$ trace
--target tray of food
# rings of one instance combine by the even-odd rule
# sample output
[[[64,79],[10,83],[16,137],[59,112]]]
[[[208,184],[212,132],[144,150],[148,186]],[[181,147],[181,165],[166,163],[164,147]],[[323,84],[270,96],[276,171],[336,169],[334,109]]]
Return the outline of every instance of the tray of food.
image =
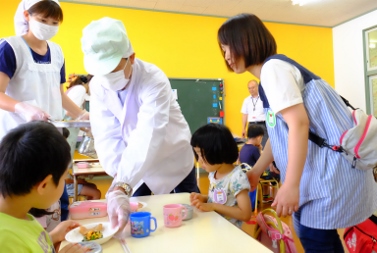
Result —
[[[65,127],[66,128],[90,128],[90,122],[89,120],[85,120],[69,121],[57,121],[51,120],[50,123],[51,123],[55,126],[61,128]]]

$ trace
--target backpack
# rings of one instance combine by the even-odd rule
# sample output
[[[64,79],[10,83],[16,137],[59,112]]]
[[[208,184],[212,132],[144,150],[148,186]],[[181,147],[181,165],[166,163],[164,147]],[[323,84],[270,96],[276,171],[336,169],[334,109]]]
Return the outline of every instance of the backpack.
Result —
[[[345,98],[341,97],[345,104],[352,109],[353,127],[345,131],[341,136],[339,142],[340,145],[328,145],[325,140],[311,132],[309,134],[309,139],[321,147],[326,147],[342,154],[351,164],[352,168],[356,168],[362,170],[367,170],[374,169],[377,165],[377,119],[372,115],[368,115],[360,109],[355,109]]]
[[[346,228],[343,237],[347,248],[350,253],[360,253],[358,252],[367,253],[377,252],[377,216],[372,215],[372,216],[362,223],[352,227]]]
[[[257,215],[257,224],[255,230],[254,237],[265,246],[271,250],[275,253],[297,253],[297,250],[294,244],[292,233],[288,225],[281,221],[274,210],[269,208],[262,211]]]

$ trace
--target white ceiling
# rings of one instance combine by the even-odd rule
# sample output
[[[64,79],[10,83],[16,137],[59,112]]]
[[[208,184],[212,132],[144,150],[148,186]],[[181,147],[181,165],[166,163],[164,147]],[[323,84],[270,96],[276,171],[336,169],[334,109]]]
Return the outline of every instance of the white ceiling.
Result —
[[[302,6],[296,5],[292,5],[291,0],[61,0],[61,2],[83,3],[90,4],[113,6],[161,11],[224,17],[230,17],[240,13],[252,13],[256,15],[264,21],[320,26],[329,27],[333,27],[347,21],[377,9],[377,0],[314,0]]]

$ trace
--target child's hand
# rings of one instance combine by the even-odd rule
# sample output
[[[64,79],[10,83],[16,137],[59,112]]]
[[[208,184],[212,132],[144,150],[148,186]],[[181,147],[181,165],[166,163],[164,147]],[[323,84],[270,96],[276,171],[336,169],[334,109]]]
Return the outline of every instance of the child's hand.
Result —
[[[207,200],[206,196],[203,195],[198,193],[192,192],[190,195],[190,199],[191,205],[195,205],[192,203],[196,203],[198,202],[203,203],[207,202]]]
[[[195,205],[196,208],[204,212],[208,212],[215,211],[214,204],[212,203],[205,203],[197,202]]]
[[[53,229],[50,233],[51,238],[54,244],[55,243],[60,242],[64,240],[67,233],[73,229],[79,226],[80,225],[76,222],[69,220],[62,222]]]
[[[91,249],[82,246],[78,244],[71,244],[71,243],[64,246],[60,251],[59,249],[59,253],[82,253],[89,252]]]

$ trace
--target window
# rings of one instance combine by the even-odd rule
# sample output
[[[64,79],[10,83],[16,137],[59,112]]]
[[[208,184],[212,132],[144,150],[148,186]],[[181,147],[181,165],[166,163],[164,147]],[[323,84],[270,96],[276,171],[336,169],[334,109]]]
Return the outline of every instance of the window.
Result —
[[[366,81],[367,79],[366,87],[366,91],[367,95],[366,99],[367,103],[367,112],[377,117],[377,27],[374,27],[364,31],[365,37],[365,47],[364,45],[366,60]]]

